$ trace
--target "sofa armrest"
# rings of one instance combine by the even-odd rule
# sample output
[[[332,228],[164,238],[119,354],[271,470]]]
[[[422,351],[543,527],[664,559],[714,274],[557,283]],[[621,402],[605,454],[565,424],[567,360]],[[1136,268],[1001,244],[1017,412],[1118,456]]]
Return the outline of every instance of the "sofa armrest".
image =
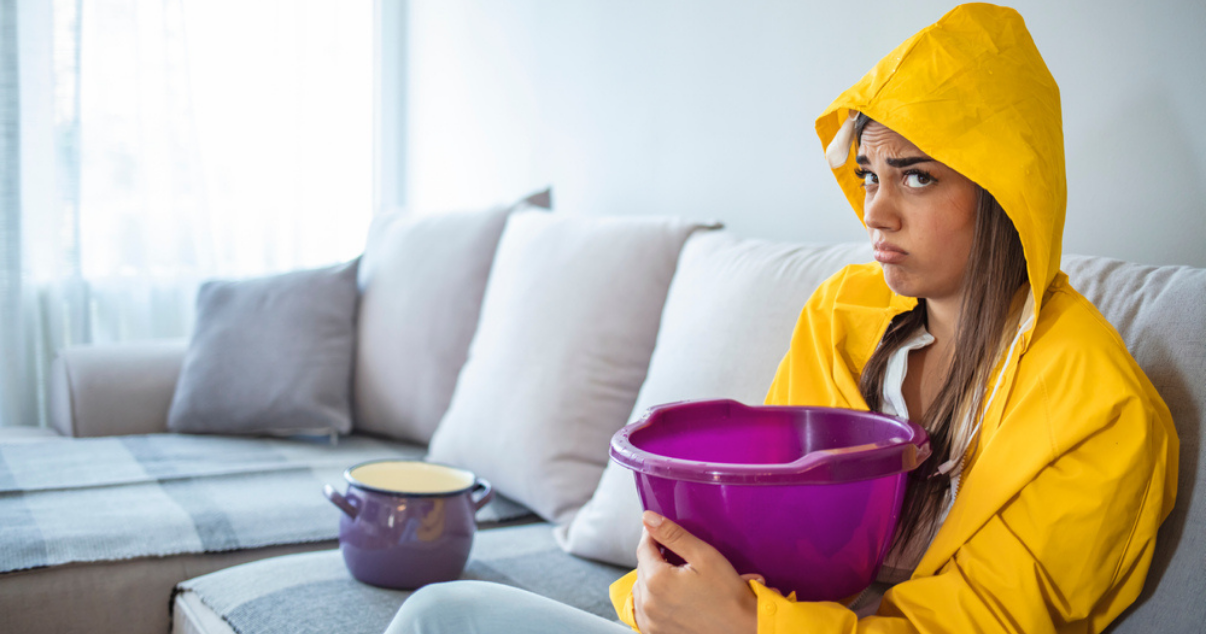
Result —
[[[81,437],[167,432],[167,417],[187,347],[187,340],[174,340],[167,342],[130,343],[70,347],[61,351],[55,360],[49,381],[49,414],[51,426],[63,435]]]

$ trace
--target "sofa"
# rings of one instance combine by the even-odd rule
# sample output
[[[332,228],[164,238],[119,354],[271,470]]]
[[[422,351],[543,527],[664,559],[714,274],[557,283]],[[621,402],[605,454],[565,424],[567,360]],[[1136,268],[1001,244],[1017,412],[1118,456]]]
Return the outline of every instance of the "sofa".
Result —
[[[190,344],[185,341],[76,348],[62,351],[50,387],[53,430],[0,430],[0,538],[0,632],[162,633],[381,632],[410,592],[369,587],[350,578],[337,549],[337,510],[320,497],[322,483],[342,488],[341,472],[353,463],[376,457],[424,458],[469,469],[493,483],[500,499],[483,509],[465,577],[515,585],[613,619],[606,587],[631,567],[640,514],[630,475],[606,458],[609,436],[654,404],[687,399],[724,398],[759,404],[789,341],[798,312],[817,284],[846,264],[870,260],[866,244],[793,244],[741,238],[714,224],[670,218],[584,217],[514,205],[490,210],[374,223],[360,268],[354,366],[348,395],[354,412],[352,431],[334,443],[322,438],[181,434],[166,424]],[[1113,626],[1113,632],[1197,632],[1206,618],[1206,468],[1200,439],[1206,416],[1206,270],[1177,266],[1149,266],[1092,256],[1065,256],[1062,269],[1113,324],[1170,407],[1181,439],[1179,494],[1175,509],[1162,528],[1143,595]],[[231,490],[252,492],[246,505],[225,502]],[[62,511],[73,504],[90,508],[94,521]],[[57,513],[76,518],[73,531],[60,531]],[[133,498],[146,509],[133,515],[125,508]]]

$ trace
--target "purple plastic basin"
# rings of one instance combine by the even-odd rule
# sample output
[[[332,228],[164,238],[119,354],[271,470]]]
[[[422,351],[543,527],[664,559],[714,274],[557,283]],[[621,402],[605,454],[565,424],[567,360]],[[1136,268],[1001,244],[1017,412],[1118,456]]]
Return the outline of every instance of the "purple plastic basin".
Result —
[[[643,507],[670,518],[723,553],[740,573],[759,573],[785,594],[795,591],[799,601],[845,601],[860,592],[874,580],[891,543],[905,490],[908,473],[931,455],[926,431],[911,421],[870,412],[833,408],[786,406],[747,406],[732,400],[675,402],[650,408],[641,419],[621,429],[611,440],[611,459],[633,471]],[[673,553],[666,553],[671,562],[682,563]]]

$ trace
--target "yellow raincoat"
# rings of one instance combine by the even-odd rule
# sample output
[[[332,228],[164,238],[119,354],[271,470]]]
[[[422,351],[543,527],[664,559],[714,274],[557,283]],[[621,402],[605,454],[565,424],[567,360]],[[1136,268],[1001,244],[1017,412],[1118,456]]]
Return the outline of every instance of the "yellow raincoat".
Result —
[[[1178,440],[1168,410],[1115,331],[1059,270],[1066,190],[1059,91],[1017,11],[986,4],[961,5],[902,44],[828,107],[815,123],[822,147],[828,147],[852,112],[863,112],[994,194],[1019,231],[1026,259],[1034,309],[988,381],[995,388],[953,506],[911,578],[887,591],[877,615],[860,620],[845,606],[830,602],[798,602],[750,581],[758,600],[758,634],[848,632],[1099,632],[1140,594],[1152,556],[1157,529],[1175,504]],[[819,405],[868,409],[858,390],[858,377],[893,317],[914,307],[917,300],[892,293],[878,263],[849,266],[821,285],[805,307],[766,400],[768,404]],[[862,220],[864,193],[853,171],[852,146],[849,163],[833,169],[836,178]],[[635,571],[612,585],[611,596],[621,619],[633,626],[632,588]]]

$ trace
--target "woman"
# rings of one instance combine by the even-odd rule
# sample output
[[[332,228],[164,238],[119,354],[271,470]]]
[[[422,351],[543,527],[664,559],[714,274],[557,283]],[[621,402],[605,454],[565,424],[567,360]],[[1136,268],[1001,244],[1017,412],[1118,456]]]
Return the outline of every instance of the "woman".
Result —
[[[876,263],[848,266],[823,284],[805,306],[766,403],[874,409],[912,418],[929,429],[935,456],[912,474],[896,541],[878,583],[850,604],[797,601],[765,586],[758,574],[739,575],[716,550],[665,519],[647,512],[637,568],[610,588],[620,619],[648,634],[687,632],[1099,632],[1138,596],[1149,566],[1157,529],[1172,508],[1176,491],[1177,439],[1168,410],[1112,328],[1058,271],[1066,197],[1058,89],[1016,11],[977,3],[959,7],[894,50],[816,120],[831,168],[874,243]],[[539,597],[488,584],[450,584],[419,592],[405,604],[392,628],[418,632],[621,632],[624,628]],[[686,565],[674,567],[660,557],[658,543],[684,557]]]

